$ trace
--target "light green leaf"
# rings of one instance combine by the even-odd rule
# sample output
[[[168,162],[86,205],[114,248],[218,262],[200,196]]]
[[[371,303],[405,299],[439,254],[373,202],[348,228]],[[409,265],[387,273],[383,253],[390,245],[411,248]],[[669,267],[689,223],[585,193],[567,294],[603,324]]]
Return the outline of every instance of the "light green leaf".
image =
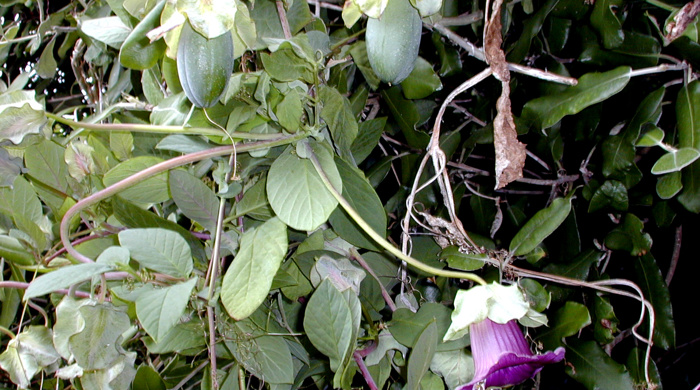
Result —
[[[289,226],[295,229],[305,231],[313,231],[326,221],[337,205],[337,201],[325,187],[310,160],[300,158],[295,154],[295,149],[290,147],[285,150],[273,163],[268,174],[266,189],[271,207],[280,219]],[[342,181],[332,155],[325,145],[312,141],[310,144],[335,189],[342,192]]]
[[[538,335],[538,340],[542,341],[546,349],[550,350],[563,345],[563,338],[575,335],[583,328],[591,324],[591,319],[590,314],[586,306],[576,302],[568,301],[565,305],[556,312],[552,318],[550,326]]]
[[[102,42],[115,49],[119,49],[131,31],[128,26],[125,25],[118,16],[111,16],[107,17],[104,17],[92,19],[80,18],[79,29],[86,35],[95,40]]]
[[[35,223],[41,223],[43,217],[42,206],[32,186],[23,176],[19,176],[13,181],[12,188],[6,187],[0,187],[0,214],[5,214],[7,217],[12,218],[18,215],[23,217]]]
[[[649,130],[640,137],[637,142],[635,146],[642,147],[649,147],[662,145],[665,134],[663,130],[654,125],[650,125],[648,128]]]
[[[187,278],[193,270],[193,262],[190,249],[183,237],[177,233],[170,230],[159,228],[148,228],[146,229],[130,229],[119,232],[119,238],[120,244],[129,250],[133,259],[137,261],[144,267],[176,277]]]
[[[156,147],[158,150],[168,150],[183,153],[190,153],[202,151],[211,148],[211,144],[207,142],[199,137],[183,135],[184,134],[171,134],[161,140]]]
[[[91,370],[84,372],[81,378],[81,384],[84,389],[100,389],[123,390],[130,390],[137,370],[133,367],[137,356],[135,352],[127,352],[118,356],[116,360],[112,362],[111,366],[104,369],[95,370]]]
[[[120,49],[119,58],[120,63],[127,68],[139,70],[143,70],[151,68],[161,59],[166,49],[166,45],[163,39],[159,39],[151,43],[146,34],[160,25],[160,17],[166,3],[166,0],[161,0],[148,13],[131,32],[125,40]]]
[[[286,254],[288,244],[286,226],[277,218],[272,218],[260,226],[245,232],[242,236],[239,251],[231,265],[224,276],[221,289],[221,300],[229,315],[235,319],[240,320],[250,316],[262,303],[268,295],[273,280]]]
[[[681,172],[675,172],[659,177],[657,181],[656,187],[656,191],[658,195],[661,199],[670,199],[677,195],[683,188],[682,176]]]
[[[374,189],[364,177],[363,173],[340,158],[336,156],[335,162],[343,183],[343,196],[377,234],[383,237],[386,235],[387,223],[386,213],[379,197]],[[340,237],[352,244],[365,249],[378,250],[378,246],[349,216],[343,208],[336,208],[330,216],[329,221]]]
[[[290,350],[284,338],[272,336],[262,336],[255,341],[259,350],[255,355],[255,360],[261,367],[261,379],[272,384],[291,384],[294,380],[294,366]]]
[[[201,181],[186,171],[182,170],[175,170],[170,172],[169,179],[169,187],[174,201],[184,215],[200,224],[212,233],[216,230],[216,223],[218,216],[219,204],[219,200],[212,190]]]
[[[594,341],[580,341],[573,339],[568,343],[567,354],[567,363],[569,364],[566,368],[567,374],[575,379],[589,390],[604,389],[627,390],[631,390],[635,389],[630,376],[624,366],[616,362]]]
[[[430,367],[431,371],[443,377],[449,389],[454,389],[459,385],[469,382],[474,377],[474,364],[472,356],[464,349],[442,352],[436,352],[432,360]]]
[[[442,84],[440,78],[434,71],[431,63],[419,56],[416,61],[413,69],[409,75],[401,84],[404,96],[408,99],[422,99],[428,97],[433,93],[442,89]]]
[[[148,349],[149,353],[156,354],[162,354],[181,351],[205,346],[206,342],[205,336],[204,325],[200,320],[194,319],[192,321],[175,325],[168,332],[164,334],[160,341],[156,343],[152,338],[144,337],[144,343]]]
[[[64,158],[68,166],[69,174],[79,182],[82,182],[85,177],[94,174],[98,174],[98,168],[93,157],[94,149],[86,143],[79,141],[73,141],[66,146]]]
[[[117,158],[121,161],[129,159],[132,155],[134,148],[134,139],[132,134],[128,132],[119,132],[115,131],[109,133],[109,146],[111,150]]]
[[[362,12],[363,13],[368,16],[376,19],[380,17],[384,11],[387,5],[389,0],[353,0],[353,3],[357,5]]]
[[[365,362],[367,366],[373,366],[379,364],[382,359],[391,351],[399,351],[404,357],[408,352],[408,347],[401,344],[396,340],[388,329],[382,329],[377,338],[378,340],[376,348],[365,357]]]
[[[466,271],[471,271],[481,269],[485,264],[488,259],[488,255],[483,253],[473,253],[475,254],[461,252],[458,246],[453,245],[446,248],[441,251],[440,256],[441,259],[445,259],[450,267]]]
[[[136,313],[141,324],[146,332],[157,342],[161,341],[164,337],[180,319],[189,301],[191,293],[198,279],[194,278],[188,281],[167,287],[153,290],[145,294],[140,294],[136,300]]]
[[[53,330],[53,343],[58,353],[66,360],[70,360],[72,355],[69,344],[69,340],[71,336],[80,332],[85,327],[85,322],[79,311],[80,307],[89,304],[95,305],[93,301],[87,299],[77,300],[69,296],[65,296],[56,307],[56,321]]]
[[[11,380],[21,388],[30,388],[29,383],[33,376],[43,368],[47,368],[51,365],[58,361],[60,357],[53,346],[51,330],[42,326],[30,326],[7,344],[7,348],[0,356],[0,367],[10,375]]]
[[[133,386],[132,390],[166,390],[166,384],[156,370],[147,364],[143,364],[139,366],[136,372],[136,375],[133,382]]]
[[[153,109],[150,116],[150,119],[153,125],[180,125],[187,120],[191,106],[187,97],[184,92],[181,92],[167,97],[158,103]]]
[[[526,103],[523,109],[523,116],[531,120],[540,129],[550,128],[565,116],[575,114],[592,105],[605,100],[621,91],[629,81],[631,69],[625,65],[607,72],[601,73],[589,73],[582,76],[576,86],[570,87],[561,93],[539,97]]]
[[[130,326],[131,321],[126,313],[119,310],[110,304],[100,304],[96,305],[84,305],[79,308],[79,312],[84,321],[84,326],[80,331],[69,338],[69,347],[73,354],[77,363],[86,371],[105,369],[112,366],[122,353],[120,342],[121,336]]]
[[[207,38],[214,38],[230,31],[234,26],[235,18],[237,11],[237,3],[233,0],[210,0],[206,1],[196,0],[177,0],[177,10],[181,13],[187,16],[194,29]]]
[[[323,103],[323,107],[321,111],[321,117],[327,124],[337,148],[340,156],[347,159],[351,157],[351,147],[357,136],[358,130],[358,125],[349,101],[336,90],[323,84],[320,89],[319,95]]]
[[[25,153],[25,164],[32,178],[39,181],[47,186],[65,194],[69,194],[68,173],[68,167],[64,159],[64,148],[49,140],[43,140],[42,142],[28,147]]]
[[[419,390],[421,380],[428,370],[431,362],[436,351],[436,347],[438,342],[438,338],[436,321],[432,320],[427,326],[418,339],[411,353],[408,364],[407,381],[406,389],[411,390]]]
[[[7,260],[11,263],[28,266],[35,264],[36,260],[35,256],[21,244],[17,238],[4,235],[0,235],[0,257],[1,257]]]
[[[83,264],[70,265],[41,276],[33,280],[25,292],[24,296],[24,300],[48,294],[59,289],[63,289],[114,269],[114,267],[108,264],[88,263]]]
[[[20,107],[8,107],[4,109],[0,108],[0,142],[8,140],[16,144],[21,143],[27,135],[36,134],[41,134],[47,119],[43,112],[32,108],[30,104],[26,104]]]
[[[439,12],[443,4],[443,0],[411,0],[411,4],[416,8],[417,8],[420,14],[423,18],[430,16]]]
[[[281,102],[275,107],[275,113],[281,126],[287,130],[293,133],[300,130],[301,120],[303,113],[303,107],[299,93],[294,88],[286,94]]]
[[[413,348],[417,340],[421,333],[431,321],[436,320],[438,329],[438,338],[444,336],[450,326],[450,317],[451,313],[450,309],[441,304],[435,303],[425,303],[420,308],[416,314],[406,308],[400,308],[394,312],[389,329],[396,340],[405,346]],[[468,345],[468,339],[461,339],[456,341],[442,342],[438,344],[437,351],[444,351],[461,349]]]
[[[700,158],[700,152],[693,148],[681,148],[668,153],[659,158],[652,168],[650,173],[657,175],[680,171],[682,169],[691,164],[699,158]]]
[[[316,290],[309,300],[304,316],[304,329],[310,341],[320,352],[329,357],[331,369],[336,372],[344,360],[351,343],[353,334],[353,325],[352,313],[344,297],[333,285],[330,281],[325,280]]]
[[[56,36],[54,36],[49,42],[43,50],[38,62],[36,64],[36,71],[39,76],[45,79],[51,79],[55,76],[57,69],[58,65],[55,58],[53,53],[56,40]]]
[[[551,205],[539,211],[522,227],[511,241],[509,251],[516,256],[524,255],[535,249],[541,242],[555,231],[564,221],[570,212],[573,191],[564,198],[558,198],[553,200]]]
[[[120,192],[119,195],[125,199],[138,203],[158,203],[166,201],[170,199],[170,195],[168,189],[168,172],[163,172],[140,182]],[[117,165],[105,174],[103,180],[104,186],[109,186],[158,163],[163,162],[159,158],[151,156],[140,156],[128,160]]]

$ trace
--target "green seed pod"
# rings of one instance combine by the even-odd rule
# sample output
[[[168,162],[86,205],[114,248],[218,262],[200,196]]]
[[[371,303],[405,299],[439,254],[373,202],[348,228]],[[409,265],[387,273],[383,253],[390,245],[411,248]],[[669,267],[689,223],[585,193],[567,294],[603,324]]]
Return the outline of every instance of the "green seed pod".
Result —
[[[368,58],[372,68],[382,81],[392,84],[397,84],[406,79],[413,69],[418,53],[421,37],[422,22],[417,10],[410,4],[409,0],[389,0],[386,8],[380,19],[369,18],[365,35]]]
[[[211,107],[217,103],[224,92],[233,71],[234,62],[233,53],[233,42],[231,34],[227,32],[215,38],[208,39],[194,30],[188,20],[183,26],[178,45],[177,60],[177,66],[180,82],[186,95],[191,102],[198,107],[207,108]]]

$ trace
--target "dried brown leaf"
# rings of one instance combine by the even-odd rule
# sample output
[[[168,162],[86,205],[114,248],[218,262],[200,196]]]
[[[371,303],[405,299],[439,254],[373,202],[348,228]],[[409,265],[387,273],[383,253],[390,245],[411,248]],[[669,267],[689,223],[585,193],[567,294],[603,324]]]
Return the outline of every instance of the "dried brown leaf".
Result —
[[[682,35],[686,29],[688,25],[694,21],[700,12],[700,0],[695,0],[695,1],[687,3],[674,17],[673,21],[669,22],[666,27],[667,33],[665,38],[669,43]]]

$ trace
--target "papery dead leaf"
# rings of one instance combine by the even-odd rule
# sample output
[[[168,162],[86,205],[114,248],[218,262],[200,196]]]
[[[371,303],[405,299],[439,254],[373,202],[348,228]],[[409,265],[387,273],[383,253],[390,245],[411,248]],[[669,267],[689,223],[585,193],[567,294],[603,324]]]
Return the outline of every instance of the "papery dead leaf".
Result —
[[[504,52],[501,48],[502,41],[501,30],[501,10],[502,0],[495,0],[492,5],[492,13],[485,28],[484,45],[485,56],[496,78],[502,82],[502,93],[497,102],[497,115],[494,121],[494,136],[496,183],[496,189],[502,188],[511,182],[521,178],[526,156],[526,145],[518,141],[513,115],[511,110],[510,93],[510,75]]]
[[[692,23],[700,12],[700,0],[696,0],[688,3],[674,16],[673,20],[666,25],[667,35],[663,38],[668,42],[675,40],[683,34],[690,23]]]

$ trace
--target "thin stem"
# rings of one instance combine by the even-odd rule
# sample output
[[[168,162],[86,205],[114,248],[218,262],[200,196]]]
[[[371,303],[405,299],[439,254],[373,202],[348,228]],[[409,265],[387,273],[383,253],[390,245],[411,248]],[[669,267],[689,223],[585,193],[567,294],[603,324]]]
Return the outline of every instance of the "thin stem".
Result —
[[[379,284],[382,296],[392,312],[397,310],[396,306],[384,285],[374,271],[359,253],[356,249],[351,247],[350,252],[351,258],[359,263],[361,267],[367,271]]]
[[[646,0],[646,2],[650,4],[670,12],[674,12],[678,10],[679,9],[675,7],[658,0]]]
[[[657,66],[639,69],[633,70],[629,72],[629,77],[643,76],[646,75],[660,73],[668,71],[679,70],[684,70],[688,67],[684,64],[662,64]]]
[[[95,131],[128,131],[152,133],[165,134],[188,134],[218,136],[222,136],[221,131],[213,128],[170,126],[139,124],[130,123],[112,124],[106,124],[82,122],[77,122],[48,112],[44,112],[47,117],[75,129],[85,129]],[[271,140],[279,138],[279,134],[261,134],[241,132],[234,132],[229,135],[235,138],[251,140]]]
[[[93,262],[93,260],[83,255],[75,249],[69,239],[69,234],[71,220],[87,208],[153,176],[177,167],[209,158],[222,156],[232,153],[236,148],[240,152],[248,152],[254,150],[273,147],[287,144],[306,138],[306,133],[301,132],[293,135],[283,136],[273,140],[253,142],[237,146],[231,145],[222,146],[202,151],[192,153],[170,159],[145,169],[81,200],[68,210],[61,221],[60,230],[60,236],[66,251],[80,262]]]
[[[336,189],[330,181],[310,145],[306,144],[306,148],[309,155],[309,158],[320,177],[326,188],[355,222],[361,227],[363,231],[367,234],[378,244],[387,251],[401,260],[424,272],[439,276],[451,278],[466,279],[476,282],[482,285],[486,285],[485,281],[477,275],[470,273],[455,271],[448,271],[429,266],[405,254],[395,247],[379,234],[368,224]]]
[[[218,390],[219,386],[217,372],[216,343],[216,333],[215,316],[214,309],[211,305],[207,305],[207,314],[209,330],[209,360],[211,368],[211,382],[213,390]]]
[[[10,288],[23,289],[27,289],[30,284],[26,282],[8,281],[0,281],[0,288]],[[91,295],[89,293],[81,291],[74,291],[74,295],[81,298],[90,298]],[[67,289],[61,289],[52,292],[65,295],[69,295],[70,291]]]
[[[666,287],[670,286],[671,281],[674,275],[678,262],[680,256],[680,252],[682,239],[682,225],[676,228],[674,246],[673,250],[670,264],[668,272],[665,279]]]
[[[196,375],[209,364],[209,360],[206,360],[203,362],[193,370],[187,375],[174,387],[170,390],[177,390],[183,387],[192,378]]]
[[[484,16],[483,11],[480,10],[475,12],[469,13],[464,13],[454,17],[446,17],[440,20],[439,23],[442,26],[463,26],[471,24],[483,20]]]
[[[283,30],[284,35],[287,40],[291,39],[292,37],[288,20],[287,19],[286,12],[283,1],[277,0],[276,5],[279,17]]]
[[[2,333],[6,335],[12,339],[16,338],[16,335],[11,331],[3,326],[0,326],[0,333]]]
[[[359,368],[370,390],[378,390],[378,388],[366,366],[362,357],[358,351],[353,352],[353,357]]]

